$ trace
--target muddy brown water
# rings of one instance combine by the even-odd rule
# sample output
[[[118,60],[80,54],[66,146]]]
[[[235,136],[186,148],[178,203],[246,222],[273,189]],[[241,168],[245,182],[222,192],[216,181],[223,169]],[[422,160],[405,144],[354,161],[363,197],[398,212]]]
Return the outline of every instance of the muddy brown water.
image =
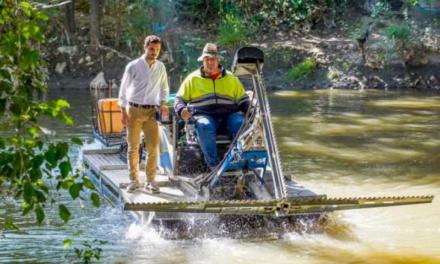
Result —
[[[72,247],[82,248],[82,241],[107,240],[105,244],[94,243],[104,250],[100,262],[107,263],[378,263],[440,263],[440,96],[418,92],[350,91],[340,90],[319,90],[302,92],[277,92],[270,94],[271,107],[284,173],[312,190],[334,197],[412,195],[436,194],[433,204],[346,211],[330,215],[330,223],[320,233],[286,233],[280,236],[248,239],[232,239],[228,237],[199,236],[192,239],[167,239],[159,232],[145,224],[137,224],[127,215],[108,205],[96,209],[87,202],[71,202],[62,195],[61,199],[66,202],[75,215],[68,225],[62,225],[56,216],[56,207],[50,208],[51,212],[43,226],[37,227],[29,223],[34,217],[21,215],[15,200],[2,198],[0,205],[0,220],[11,216],[20,227],[20,231],[0,231],[0,263],[22,262],[33,263],[61,263],[75,260]],[[52,122],[46,122],[45,126],[55,132],[54,138],[65,139],[74,135],[91,142],[90,97],[87,90],[51,90],[47,98],[64,98],[70,101],[72,106],[69,112],[75,120],[75,127],[68,127]],[[74,242],[69,250],[63,250],[63,240],[73,238]],[[72,154],[77,159],[80,149],[73,149]],[[82,236],[74,236],[79,230]]]

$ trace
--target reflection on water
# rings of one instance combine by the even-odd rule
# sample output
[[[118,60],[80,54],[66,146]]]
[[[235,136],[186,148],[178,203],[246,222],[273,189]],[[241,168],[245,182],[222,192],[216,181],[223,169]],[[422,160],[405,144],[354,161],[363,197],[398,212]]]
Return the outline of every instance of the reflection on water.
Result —
[[[277,92],[270,96],[274,123],[285,174],[290,175],[299,182],[317,192],[334,196],[374,196],[436,194],[433,204],[349,211],[332,214],[321,232],[313,233],[287,233],[278,239],[248,239],[214,238],[208,235],[190,239],[173,240],[165,239],[156,229],[135,223],[126,215],[108,206],[96,210],[86,202],[70,202],[69,206],[75,213],[75,217],[67,226],[63,226],[56,217],[56,210],[41,228],[25,224],[31,217],[22,218],[14,200],[3,200],[0,204],[0,219],[8,215],[16,220],[22,230],[18,232],[4,231],[0,235],[0,262],[7,263],[14,261],[51,263],[67,262],[73,260],[73,253],[63,250],[63,241],[78,230],[83,230],[84,235],[76,240],[73,246],[79,247],[83,239],[108,240],[107,244],[100,246],[104,249],[102,262],[111,263],[229,263],[292,263],[440,263],[440,131],[440,97],[413,93],[370,91],[353,91],[324,90],[305,92]],[[91,101],[88,91],[80,90],[50,91],[49,98],[67,98],[73,106],[69,111],[75,121],[75,127],[67,127],[49,121],[45,125],[56,132],[57,138],[65,138],[74,135],[90,140],[91,126]],[[72,154],[78,155],[79,150],[75,149]]]
[[[298,93],[277,93],[272,96],[272,110],[276,117],[274,121],[279,139],[279,146],[284,162],[284,170],[288,175],[293,174],[298,180],[315,178],[322,180],[323,174],[331,175],[331,181],[345,180],[344,176],[361,180],[372,178],[381,181],[394,181],[398,179],[419,184],[424,182],[436,184],[440,183],[440,167],[438,163],[440,159],[440,97],[379,92],[375,91],[362,92],[354,91],[324,90],[326,91],[309,92],[307,96],[298,96]],[[284,105],[289,105],[289,110],[284,109]]]

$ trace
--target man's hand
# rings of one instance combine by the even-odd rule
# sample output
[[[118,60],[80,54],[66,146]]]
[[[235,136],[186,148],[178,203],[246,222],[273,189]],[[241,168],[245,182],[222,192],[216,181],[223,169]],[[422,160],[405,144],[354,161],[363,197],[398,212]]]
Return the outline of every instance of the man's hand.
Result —
[[[123,125],[126,127],[127,127],[129,119],[128,114],[127,114],[125,109],[123,107],[121,110],[122,116],[121,120]]]
[[[191,114],[186,108],[182,110],[180,115],[183,120],[186,121],[193,115]]]
[[[168,116],[169,114],[169,109],[167,105],[165,104],[161,104],[160,107],[160,114],[163,118],[163,116]]]

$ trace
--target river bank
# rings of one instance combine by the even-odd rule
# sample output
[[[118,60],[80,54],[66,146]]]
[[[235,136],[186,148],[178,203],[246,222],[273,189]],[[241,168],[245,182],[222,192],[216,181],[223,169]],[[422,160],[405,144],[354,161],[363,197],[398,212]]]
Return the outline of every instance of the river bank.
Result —
[[[398,26],[406,21],[401,15],[395,15],[379,20],[361,10],[348,9],[347,15],[331,21],[323,19],[312,25],[306,23],[290,28],[277,28],[272,31],[262,30],[243,44],[259,47],[265,52],[266,57],[264,73],[268,90],[294,90],[332,88],[339,89],[409,89],[430,90],[436,93],[440,91],[440,30],[438,17],[427,17],[415,9],[411,13],[411,35],[402,34],[408,28]],[[103,45],[98,48],[88,45],[88,37],[78,37],[72,46],[52,46],[45,56],[48,61],[50,77],[49,88],[88,88],[92,80],[102,71],[101,86],[109,85],[118,87],[125,66],[132,57],[126,55],[124,50],[119,51],[108,45]],[[180,23],[176,22],[159,34],[166,43],[160,58],[167,66],[172,91],[176,91],[182,79],[187,74],[198,66],[196,59],[202,49],[205,42],[215,42],[217,38],[215,31],[210,30],[210,25],[204,26],[194,24],[190,22]],[[235,49],[231,47],[222,48],[225,59],[223,63],[226,68],[230,67]],[[308,61],[313,63],[308,66],[303,64]]]

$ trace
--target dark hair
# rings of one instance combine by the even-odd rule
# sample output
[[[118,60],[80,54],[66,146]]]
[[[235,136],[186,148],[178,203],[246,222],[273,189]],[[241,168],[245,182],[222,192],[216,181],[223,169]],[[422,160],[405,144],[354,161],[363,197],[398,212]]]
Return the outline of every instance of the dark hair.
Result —
[[[161,43],[161,39],[157,36],[153,35],[150,35],[146,37],[144,41],[144,45],[147,46],[151,43]]]

